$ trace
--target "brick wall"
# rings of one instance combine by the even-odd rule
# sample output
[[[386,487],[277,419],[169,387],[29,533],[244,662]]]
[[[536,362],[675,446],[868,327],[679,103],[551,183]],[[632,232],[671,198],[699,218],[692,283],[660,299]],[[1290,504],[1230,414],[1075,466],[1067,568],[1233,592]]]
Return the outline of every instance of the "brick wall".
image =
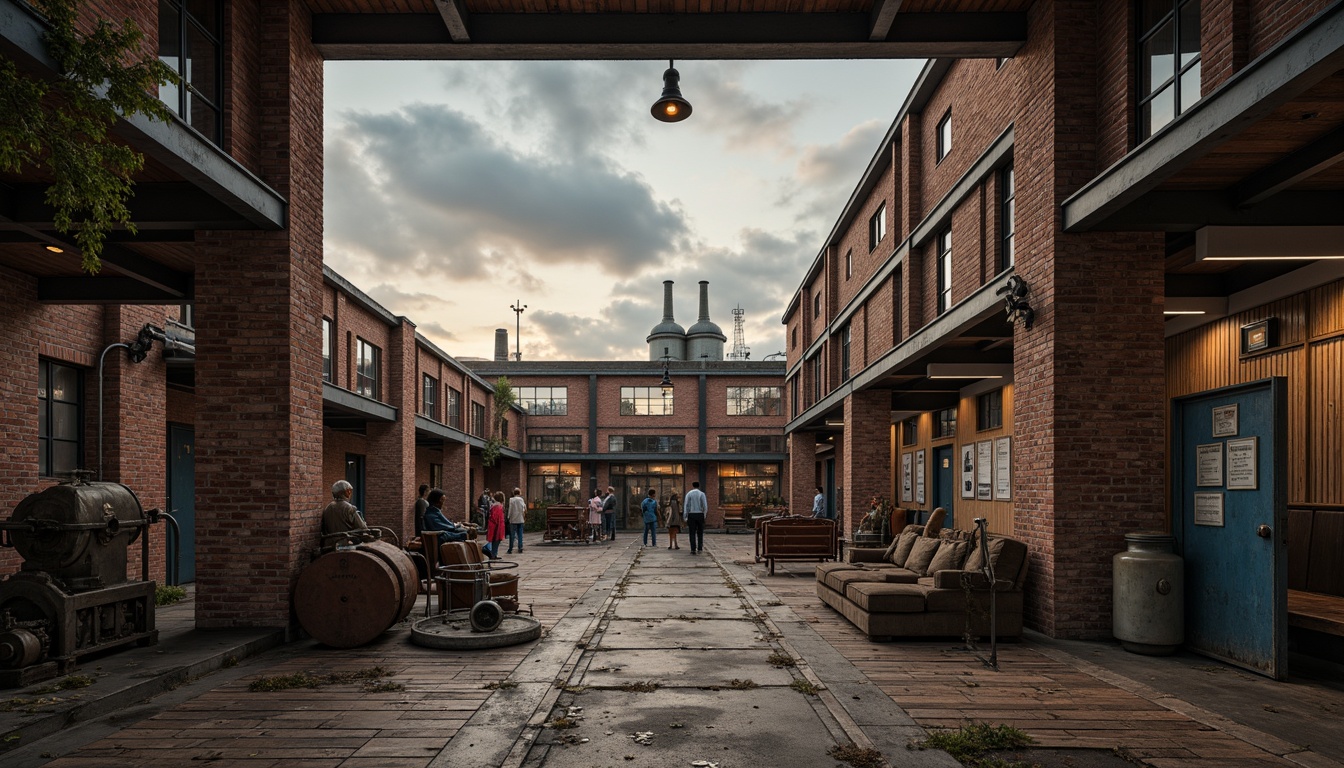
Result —
[[[846,397],[844,412],[845,428],[840,448],[841,456],[862,457],[861,461],[845,461],[837,467],[837,482],[845,491],[842,508],[837,508],[837,517],[841,522],[841,531],[846,532],[854,531],[869,508],[868,500],[874,497],[890,497],[892,492],[891,397],[886,390],[869,390]]]

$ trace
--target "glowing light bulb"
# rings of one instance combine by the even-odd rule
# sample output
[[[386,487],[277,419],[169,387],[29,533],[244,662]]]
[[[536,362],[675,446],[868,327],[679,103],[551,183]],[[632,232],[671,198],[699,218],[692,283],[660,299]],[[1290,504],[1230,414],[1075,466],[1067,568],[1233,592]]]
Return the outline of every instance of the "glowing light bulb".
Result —
[[[665,107],[665,113],[670,116],[675,116],[678,112],[678,106],[674,103],[668,103]]]
[[[53,245],[45,246],[45,249],[53,253],[63,253],[63,249]]]

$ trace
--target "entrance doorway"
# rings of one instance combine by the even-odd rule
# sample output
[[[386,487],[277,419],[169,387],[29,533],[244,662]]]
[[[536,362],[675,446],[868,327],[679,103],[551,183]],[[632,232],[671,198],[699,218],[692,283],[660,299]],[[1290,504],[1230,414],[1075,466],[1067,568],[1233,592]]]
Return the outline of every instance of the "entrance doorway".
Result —
[[[175,561],[177,566],[177,578],[174,584],[194,582],[195,561],[194,533],[195,529],[194,438],[194,429],[190,426],[170,424],[168,438],[168,507],[179,527],[179,537],[175,540],[168,538],[167,558],[169,578],[171,578]]]
[[[684,499],[685,480],[683,464],[642,464],[612,465],[613,486],[617,488],[618,500],[616,515],[616,527],[625,530],[641,530],[643,525],[640,506],[650,487],[657,491],[656,497],[661,507],[672,492]]]
[[[933,475],[931,509],[942,507],[946,512],[944,526],[952,528],[954,519],[955,479],[958,469],[954,461],[954,445],[946,445],[933,448]]]
[[[346,454],[346,469],[345,480],[351,484],[353,491],[351,501],[360,511],[361,515],[365,515],[365,456],[356,454]]]

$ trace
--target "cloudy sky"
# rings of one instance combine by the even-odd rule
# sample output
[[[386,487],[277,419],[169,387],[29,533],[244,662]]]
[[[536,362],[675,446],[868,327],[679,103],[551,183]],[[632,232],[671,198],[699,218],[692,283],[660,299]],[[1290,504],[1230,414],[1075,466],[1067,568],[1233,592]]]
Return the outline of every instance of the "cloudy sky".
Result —
[[[625,62],[328,62],[326,66],[326,262],[393,312],[410,317],[425,335],[455,357],[491,357],[495,328],[508,327],[512,352],[516,301],[524,302],[521,339],[524,359],[647,359],[646,333],[661,320],[662,280],[676,280],[676,320],[686,327],[696,321],[698,280],[710,281],[710,313],[732,342],[732,308],[743,306],[752,360],[785,348],[781,314],[922,67],[921,61],[761,62],[678,61],[683,95],[694,105],[693,116],[679,124],[659,124],[648,112],[660,92],[666,61]]]

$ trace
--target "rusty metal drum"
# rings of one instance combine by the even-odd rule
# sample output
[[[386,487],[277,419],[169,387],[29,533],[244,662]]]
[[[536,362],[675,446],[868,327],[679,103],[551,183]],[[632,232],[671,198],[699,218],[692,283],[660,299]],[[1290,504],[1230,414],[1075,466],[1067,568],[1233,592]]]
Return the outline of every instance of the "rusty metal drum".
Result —
[[[9,522],[34,526],[34,531],[14,530],[11,535],[14,547],[30,568],[38,568],[61,577],[69,571],[81,576],[91,575],[95,570],[108,585],[125,581],[125,547],[140,533],[137,524],[144,518],[143,510],[135,494],[123,484],[107,482],[60,483],[28,496],[17,505]],[[120,556],[111,568],[94,568],[88,561],[97,560],[102,552],[115,550]]]
[[[418,578],[412,561],[405,553],[391,544],[376,541],[324,554],[301,572],[295,592],[295,609],[300,625],[314,638],[327,645],[338,648],[351,648],[366,644],[406,617],[414,607],[418,593]]]

